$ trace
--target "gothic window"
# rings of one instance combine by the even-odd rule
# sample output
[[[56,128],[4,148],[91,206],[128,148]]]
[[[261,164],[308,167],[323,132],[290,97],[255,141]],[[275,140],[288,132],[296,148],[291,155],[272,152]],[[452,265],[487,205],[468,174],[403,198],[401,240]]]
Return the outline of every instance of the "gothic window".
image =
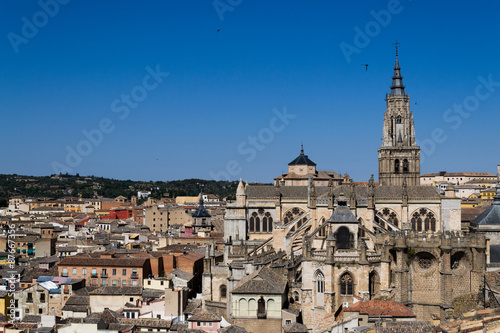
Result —
[[[379,210],[379,214],[383,216],[383,218],[397,227],[399,226],[399,221],[396,213],[388,208],[385,208],[380,211]],[[381,221],[378,222],[382,225],[384,223]]]
[[[341,296],[352,296],[353,294],[353,281],[352,277],[349,273],[345,273],[341,276],[340,281],[340,290]]]
[[[399,124],[401,124],[401,116],[398,116],[396,119],[396,123]]]
[[[403,173],[408,173],[409,171],[409,163],[407,159],[404,159],[403,162]]]
[[[249,231],[251,232],[255,231],[255,221],[256,217],[258,220],[257,213],[253,212],[249,220]]]
[[[268,212],[266,212],[265,215],[267,217],[268,231],[271,232],[272,232],[273,228],[272,227],[273,220],[270,213]]]
[[[304,211],[299,208],[295,207],[295,208],[288,210],[284,215],[283,221],[285,225],[291,222],[304,213]],[[305,217],[298,221],[296,225],[291,228],[291,231],[294,231],[299,228],[303,223],[307,221],[307,217]]]
[[[369,275],[369,293],[370,299],[373,299],[379,291],[379,286],[380,284],[378,274],[374,271],[372,271]]]
[[[226,298],[227,296],[227,287],[225,285],[221,285],[220,288],[220,297],[222,298]]]
[[[336,233],[337,247],[339,249],[349,249],[354,247],[354,238],[347,227],[340,227]]]
[[[261,218],[257,217],[255,219],[255,232],[260,232],[260,219]]]
[[[267,217],[265,216],[263,217],[262,230],[264,232],[268,232],[268,224]]]
[[[400,163],[399,159],[396,159],[394,163],[395,167],[395,173],[399,173],[400,171]]]
[[[416,231],[431,231],[436,232],[436,218],[434,214],[426,209],[422,208],[413,214],[411,221],[412,225],[412,229]]]
[[[325,224],[325,226],[319,229],[318,234],[319,237],[326,237],[327,230],[327,226]],[[323,224],[325,220],[326,219],[322,218],[319,225],[323,225]]]
[[[317,293],[324,293],[325,291],[325,278],[322,272],[321,271],[317,271],[315,275],[316,287],[316,288]]]

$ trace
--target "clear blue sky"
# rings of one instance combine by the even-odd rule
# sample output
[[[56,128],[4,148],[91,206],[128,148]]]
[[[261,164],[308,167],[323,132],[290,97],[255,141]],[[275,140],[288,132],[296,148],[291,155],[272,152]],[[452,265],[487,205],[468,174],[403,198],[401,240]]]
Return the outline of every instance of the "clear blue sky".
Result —
[[[59,0],[57,9],[53,0],[29,1],[0,1],[0,110],[2,117],[0,173],[48,175],[60,169],[79,174],[138,180],[210,179],[229,171],[230,178],[269,182],[287,169],[287,164],[298,155],[301,143],[319,169],[348,173],[357,181],[368,180],[371,174],[378,174],[377,149],[381,143],[385,95],[389,90],[395,59],[394,40],[400,41],[399,59],[414,113],[417,139],[423,147],[421,173],[441,171],[484,171],[494,173],[500,160],[499,120],[500,96],[500,26],[498,22],[500,3],[476,1],[299,1],[222,0],[218,1],[123,1]],[[284,120],[275,117],[284,110],[295,117]],[[68,160],[68,150],[82,153]],[[92,144],[82,132],[94,133]],[[461,113],[453,109],[454,104],[463,106]],[[101,137],[92,129],[106,130]]]

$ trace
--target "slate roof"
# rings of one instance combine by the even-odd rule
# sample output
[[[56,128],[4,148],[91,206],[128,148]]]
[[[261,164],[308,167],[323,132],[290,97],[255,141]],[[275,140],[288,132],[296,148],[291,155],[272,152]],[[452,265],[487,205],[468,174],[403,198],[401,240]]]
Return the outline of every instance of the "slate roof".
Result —
[[[193,215],[191,216],[196,217],[211,217],[210,213],[205,209],[203,202],[203,198],[204,197],[200,196],[199,205],[197,209]]]
[[[500,186],[497,190],[497,194],[495,195],[493,203],[482,213],[473,220],[471,221],[471,225],[477,226],[482,225],[495,225],[500,226]]]
[[[248,276],[242,279],[238,285],[233,289],[231,293],[236,294],[278,294],[280,295],[284,293],[287,283],[286,279],[273,271],[273,270],[265,266]]]
[[[408,308],[400,303],[393,301],[370,300],[356,303],[343,310],[346,312],[357,312],[361,314],[365,314],[376,317],[380,316],[399,317],[416,317],[416,315]]]
[[[352,222],[356,223],[358,222],[355,216],[347,205],[343,205],[339,204],[335,209],[331,217],[327,220],[330,222]]]
[[[200,308],[198,308],[194,310],[194,315],[188,318],[188,321],[192,321],[192,322],[196,321],[203,322],[219,322],[223,319],[222,318],[215,314],[207,310]]]
[[[300,155],[287,165],[307,165],[316,166],[316,164],[309,159],[307,155],[304,154],[304,151],[302,146]]]

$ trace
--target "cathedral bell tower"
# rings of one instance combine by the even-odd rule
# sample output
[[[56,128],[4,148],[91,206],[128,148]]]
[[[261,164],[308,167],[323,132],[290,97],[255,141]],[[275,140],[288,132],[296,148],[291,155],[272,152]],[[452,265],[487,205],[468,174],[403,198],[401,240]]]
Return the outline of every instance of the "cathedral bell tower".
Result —
[[[398,58],[397,41],[396,43],[396,58],[393,80],[390,94],[386,94],[386,101],[387,105],[384,117],[382,146],[378,149],[379,157],[379,181],[381,185],[396,186],[402,186],[405,180],[408,186],[413,186],[420,185],[420,147],[416,146],[413,113],[410,109],[410,102],[409,95],[405,93]]]

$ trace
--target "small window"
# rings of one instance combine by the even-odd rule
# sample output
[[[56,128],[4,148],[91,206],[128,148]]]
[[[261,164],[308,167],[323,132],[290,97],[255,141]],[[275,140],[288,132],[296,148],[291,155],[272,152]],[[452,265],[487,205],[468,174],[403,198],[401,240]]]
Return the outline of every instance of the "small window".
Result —
[[[127,285],[126,280],[123,280],[122,283],[123,286],[126,286]]]
[[[132,296],[130,299],[130,302],[133,302],[134,300]]]
[[[126,274],[126,269],[123,269],[122,271],[122,275],[125,276]]]
[[[77,269],[75,268],[73,268],[73,275],[76,275],[77,273]]]
[[[285,323],[285,325],[290,325],[291,324],[291,320],[286,320]]]
[[[112,272],[113,275],[116,275],[117,274],[117,270],[115,269],[113,269]]]

